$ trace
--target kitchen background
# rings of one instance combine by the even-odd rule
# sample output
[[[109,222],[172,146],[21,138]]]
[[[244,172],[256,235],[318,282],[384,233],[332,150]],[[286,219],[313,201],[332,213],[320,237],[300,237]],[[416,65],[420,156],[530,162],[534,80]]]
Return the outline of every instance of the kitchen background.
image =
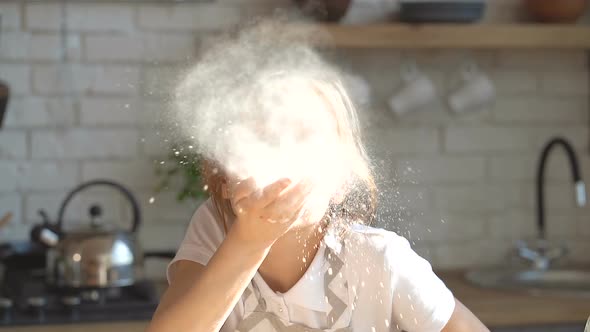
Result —
[[[278,7],[291,7],[290,0],[220,0],[208,3],[71,1],[63,9],[60,1],[1,1],[2,31],[0,42],[0,79],[10,85],[12,92],[4,125],[0,132],[0,213],[13,212],[12,221],[0,230],[0,241],[26,238],[33,224],[41,221],[37,211],[44,208],[53,220],[66,193],[80,182],[98,178],[111,178],[129,187],[139,197],[144,216],[140,237],[146,249],[175,249],[197,204],[193,201],[176,202],[177,185],[157,194],[154,189],[159,182],[155,169],[171,151],[160,116],[169,109],[168,96],[177,77],[207,44],[214,33],[254,16],[271,13]],[[368,80],[372,93],[371,103],[361,109],[367,142],[388,190],[382,201],[385,226],[397,230],[411,239],[417,251],[438,268],[452,268],[500,263],[518,239],[535,236],[534,181],[541,145],[557,134],[573,142],[582,164],[582,175],[590,180],[588,59],[584,51],[524,51],[502,50],[478,51],[426,51],[362,49],[341,49],[328,52],[344,69]],[[547,214],[549,238],[567,242],[571,249],[570,259],[590,261],[590,207],[576,208],[573,188],[565,155],[561,151],[552,156],[548,165]],[[465,62],[474,62],[493,80],[497,93],[494,103],[480,111],[453,115],[445,104],[451,81]],[[400,83],[399,66],[410,58],[435,81],[440,101],[427,110],[395,117],[386,102]],[[87,220],[85,206],[96,201],[103,206],[106,221],[126,219],[126,201],[106,190],[86,192],[68,213],[68,219]],[[489,0],[485,22],[511,22],[527,19],[518,0]],[[163,277],[163,264],[151,266],[151,275]],[[68,60],[61,61],[65,46]],[[67,28],[64,40],[63,23]]]

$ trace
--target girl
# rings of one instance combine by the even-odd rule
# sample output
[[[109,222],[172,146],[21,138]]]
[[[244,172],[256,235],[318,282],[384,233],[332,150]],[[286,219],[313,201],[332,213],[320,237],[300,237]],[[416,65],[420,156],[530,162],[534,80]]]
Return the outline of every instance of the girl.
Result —
[[[149,327],[149,332],[261,331],[488,331],[468,309],[458,302],[432,270],[429,263],[416,254],[405,239],[385,230],[363,226],[373,221],[376,204],[376,188],[360,138],[356,114],[342,86],[338,73],[302,42],[285,36],[278,26],[261,25],[210,49],[179,87],[177,96],[184,127],[190,131],[207,159],[201,167],[211,197],[194,214],[183,242],[168,269],[169,288],[164,295]],[[286,148],[296,138],[310,143],[298,151]],[[258,149],[254,159],[247,147],[258,146],[263,143],[264,149]],[[276,169],[287,170],[284,178],[276,180]]]

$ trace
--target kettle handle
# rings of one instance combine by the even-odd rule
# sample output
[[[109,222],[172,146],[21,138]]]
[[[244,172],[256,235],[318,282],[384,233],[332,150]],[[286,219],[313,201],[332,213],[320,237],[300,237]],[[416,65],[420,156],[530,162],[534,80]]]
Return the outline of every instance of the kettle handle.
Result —
[[[56,227],[58,231],[62,230],[63,219],[67,205],[76,194],[92,186],[109,186],[114,188],[121,192],[128,200],[132,208],[132,221],[131,232],[134,233],[138,230],[141,222],[141,214],[138,202],[132,193],[122,185],[109,180],[104,180],[100,179],[98,180],[93,180],[82,184],[72,190],[66,197],[59,208],[58,215],[56,222]]]

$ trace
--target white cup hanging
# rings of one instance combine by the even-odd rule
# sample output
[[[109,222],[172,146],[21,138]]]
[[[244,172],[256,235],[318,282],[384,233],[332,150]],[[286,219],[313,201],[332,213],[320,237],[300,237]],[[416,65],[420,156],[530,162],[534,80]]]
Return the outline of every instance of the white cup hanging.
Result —
[[[343,79],[344,86],[350,91],[351,97],[354,103],[360,106],[366,106],[370,105],[371,101],[371,96],[372,94],[370,85],[365,78],[359,75],[352,74],[348,73],[349,74],[344,74]]]
[[[436,89],[431,79],[424,73],[419,70],[415,63],[407,63],[402,64],[401,71],[402,86],[398,91],[391,96],[388,102],[390,109],[397,115],[402,115],[411,112],[423,109],[432,103],[437,100]]]
[[[490,78],[483,72],[479,68],[475,63],[469,62],[462,67],[460,73],[461,81],[457,89],[456,89],[448,96],[448,103],[451,110],[456,113],[465,113],[471,111],[480,110],[491,104],[495,100],[496,93],[494,85]]]

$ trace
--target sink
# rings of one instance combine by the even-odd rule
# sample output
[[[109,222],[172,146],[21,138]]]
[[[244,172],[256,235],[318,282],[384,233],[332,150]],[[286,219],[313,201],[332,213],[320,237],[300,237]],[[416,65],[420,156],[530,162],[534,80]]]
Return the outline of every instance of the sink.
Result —
[[[590,269],[567,269],[563,268],[543,270],[531,269],[524,269],[497,268],[493,269],[485,269],[468,272],[466,275],[467,280],[479,286],[489,288],[493,288],[526,291],[532,293],[538,293],[590,297]]]

